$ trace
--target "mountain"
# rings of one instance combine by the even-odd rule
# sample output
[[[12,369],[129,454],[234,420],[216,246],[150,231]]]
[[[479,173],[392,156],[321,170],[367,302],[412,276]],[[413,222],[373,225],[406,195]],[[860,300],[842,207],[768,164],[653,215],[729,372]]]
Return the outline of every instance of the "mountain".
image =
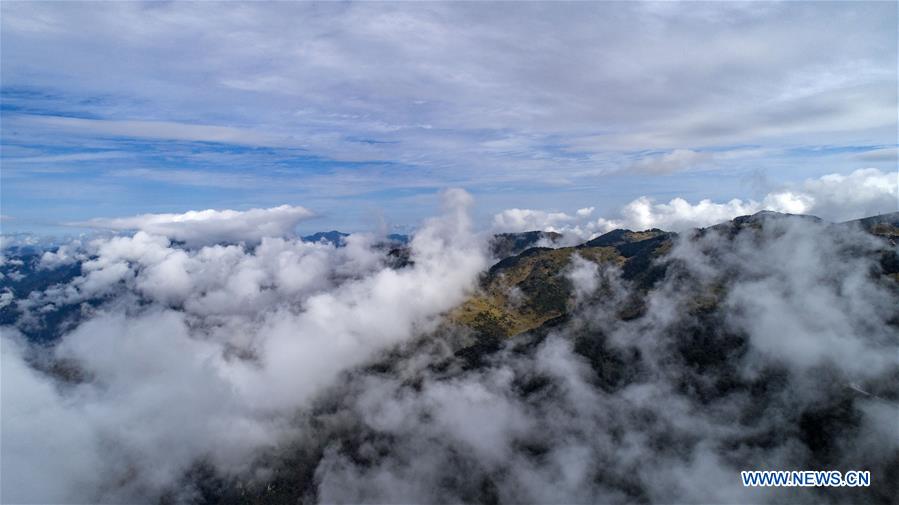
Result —
[[[449,315],[448,320],[492,337],[505,338],[534,329],[571,311],[574,292],[571,282],[564,274],[575,255],[597,264],[608,264],[621,268],[623,279],[634,283],[645,294],[666,272],[669,262],[663,260],[677,238],[677,234],[656,229],[637,231],[616,229],[577,246],[550,247],[563,239],[559,233],[538,231],[495,234],[490,241],[490,253],[498,260],[481,278],[478,292]],[[81,273],[77,263],[55,268],[39,269],[40,253],[27,248],[9,248],[4,252],[11,260],[0,266],[0,290],[9,290],[18,298],[54,285],[67,283]],[[817,217],[763,211],[692,232],[696,237],[715,232],[733,238],[744,230],[761,230],[766,222],[777,220],[822,223]],[[43,313],[23,331],[36,341],[53,341],[64,323],[71,323],[77,315],[77,306],[62,306],[56,310]],[[899,211],[831,225],[835,227],[859,227],[872,235],[885,238],[894,246],[899,236]],[[398,269],[409,264],[408,235],[388,235],[390,245],[386,253],[390,265]],[[883,248],[881,266],[883,274],[899,280],[899,256],[894,248]],[[349,234],[333,230],[301,237],[305,241],[342,245]],[[13,304],[0,306],[0,324],[13,324],[21,314]],[[641,315],[643,308],[642,299],[635,297],[621,315],[626,319]]]
[[[546,322],[567,314],[572,307],[573,287],[564,274],[574,255],[595,263],[613,265],[621,269],[623,279],[635,283],[640,293],[645,293],[665,275],[670,262],[664,259],[679,235],[657,229],[636,232],[624,229],[616,229],[577,246],[556,248],[544,247],[531,247],[498,261],[482,278],[479,292],[450,315],[451,320],[493,337],[507,337],[538,328]],[[745,230],[758,231],[771,221],[782,221],[819,224],[824,222],[818,217],[762,211],[756,214],[738,217],[730,221],[694,231],[694,237],[716,232],[732,239]],[[870,234],[888,239],[892,245],[899,236],[899,212],[831,225],[842,228],[859,225]],[[499,251],[508,244],[534,244],[543,237],[538,231],[524,234],[497,235],[497,241],[504,246],[493,248]],[[881,266],[883,275],[896,278],[899,267],[896,250],[888,247],[882,250]],[[621,316],[625,318],[639,315],[642,310],[641,301],[634,299]]]
[[[869,217],[847,222],[846,225],[857,225],[874,235],[880,236],[889,239],[893,245],[899,237],[899,212],[894,212],[886,214]]]
[[[895,415],[899,410],[899,365],[895,360],[899,331],[899,212],[842,223],[827,223],[815,217],[764,212],[677,234],[661,230],[614,230],[577,245],[561,246],[563,237],[539,231],[494,236],[489,246],[497,261],[480,275],[476,291],[413,339],[390,348],[351,370],[291,418],[290,436],[259,451],[244,471],[217,468],[212,458],[195,461],[160,502],[267,504],[309,502],[521,503],[526,502],[638,503],[685,502],[894,503],[899,475]],[[869,469],[874,477],[869,488],[746,489],[739,486],[739,469]],[[79,264],[40,271],[34,255],[5,258],[0,288],[22,299],[79,275]],[[2,307],[4,324],[15,324],[30,339],[49,344],[76,320],[84,307],[56,307],[54,319],[24,318],[13,303]],[[86,380],[75,363],[53,362],[34,366],[70,386]],[[401,270],[412,262],[408,245],[395,243],[384,249],[390,268]],[[337,231],[309,236],[319,240],[344,240]],[[697,492],[695,475],[707,479]]]
[[[596,263],[607,263],[622,268],[625,279],[637,281],[646,290],[663,272],[662,268],[653,266],[653,261],[670,249],[675,234],[654,230],[635,232],[628,230],[615,230],[578,246],[557,248],[533,247],[499,261],[482,278],[479,292],[449,316],[451,320],[493,337],[507,337],[536,328],[548,321],[568,312],[574,291],[570,280],[563,275],[574,255]]]
[[[569,492],[584,502],[668,502],[679,471],[700,473],[725,494],[703,489],[705,501],[764,502],[772,497],[739,487],[739,469],[866,469],[881,477],[868,488],[783,488],[778,500],[794,503],[894,503],[899,464],[894,444],[899,368],[894,360],[899,326],[899,285],[894,262],[897,213],[831,225],[813,217],[764,212],[678,235],[660,230],[615,230],[574,247],[539,247],[539,232],[500,237],[498,250],[526,249],[501,259],[481,276],[478,291],[451,313],[437,330],[408,345],[392,350],[349,376],[346,381],[304,414],[304,441],[266,455],[263,460],[272,473],[264,482],[218,476],[201,466],[192,472],[200,503],[294,503],[331,497],[326,475],[344,475],[360,487],[353,501],[389,501],[407,497],[417,482],[440,491],[424,501],[489,503],[535,501]],[[573,467],[582,473],[564,480]]]
[[[501,259],[518,254],[525,250],[535,246],[540,245],[551,247],[556,245],[562,238],[561,234],[555,232],[533,231],[513,233],[503,233],[494,235],[491,240],[490,245],[490,252],[493,257]]]
[[[411,238],[407,235],[401,234],[388,234],[386,238],[391,242],[399,244],[408,244]]]
[[[0,266],[0,326],[15,325],[31,341],[41,343],[49,343],[57,340],[63,330],[76,320],[80,311],[77,304],[59,306],[34,314],[30,314],[22,324],[17,324],[24,315],[24,311],[19,308],[16,301],[28,298],[30,293],[43,291],[53,286],[66,284],[81,274],[81,265],[77,263],[63,265],[53,268],[39,268],[41,253],[30,249],[15,248],[3,250],[3,260]]]
[[[335,230],[324,232],[319,232],[309,235],[303,236],[302,240],[306,242],[312,242],[316,243],[321,242],[327,243],[339,247],[345,246],[345,240],[350,234]],[[398,234],[388,234],[386,237],[386,244],[391,245],[404,245],[408,244],[410,239],[408,235]]]
[[[316,243],[321,242],[327,243],[336,246],[342,246],[345,240],[350,234],[337,231],[337,229],[325,232],[319,232],[302,237],[303,241]]]

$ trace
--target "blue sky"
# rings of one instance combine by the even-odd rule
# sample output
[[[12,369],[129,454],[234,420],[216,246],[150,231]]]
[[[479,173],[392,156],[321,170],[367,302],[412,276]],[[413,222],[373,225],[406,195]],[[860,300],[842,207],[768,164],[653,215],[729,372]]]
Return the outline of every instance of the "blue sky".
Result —
[[[320,216],[302,224],[302,232],[334,228],[353,231],[386,225],[406,230],[434,212],[437,191],[461,186],[475,195],[482,221],[505,208],[518,207],[570,212],[591,205],[604,214],[644,194],[658,200],[756,198],[781,185],[867,167],[896,171],[897,113],[897,7],[894,2],[728,3],[530,3],[517,5],[484,3],[94,3],[2,2],[0,202],[3,232],[66,233],[69,223],[94,218],[211,208],[245,209],[286,204],[308,207]]]

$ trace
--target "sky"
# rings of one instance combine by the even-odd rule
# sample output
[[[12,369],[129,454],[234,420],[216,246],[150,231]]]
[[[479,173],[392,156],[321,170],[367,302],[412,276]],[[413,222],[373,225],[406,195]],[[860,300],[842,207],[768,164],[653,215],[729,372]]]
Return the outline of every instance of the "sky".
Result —
[[[410,230],[435,211],[440,191],[454,187],[466,189],[476,200],[475,222],[488,225],[510,207],[571,215],[587,207],[604,216],[644,196],[652,202],[756,199],[836,173],[843,177],[871,167],[888,176],[897,172],[897,4],[893,2],[534,3],[265,3],[3,2],[0,6],[0,208],[2,232],[70,233],[95,223],[148,214],[179,214],[194,210],[301,208],[312,217],[299,222],[300,231]]]

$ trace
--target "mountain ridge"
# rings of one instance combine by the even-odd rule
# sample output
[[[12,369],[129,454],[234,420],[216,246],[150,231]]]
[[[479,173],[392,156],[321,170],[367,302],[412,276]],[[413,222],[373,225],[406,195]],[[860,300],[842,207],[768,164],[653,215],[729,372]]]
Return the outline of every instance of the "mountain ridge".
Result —
[[[762,211],[751,215],[740,216],[728,221],[678,234],[655,228],[641,231],[615,229],[575,246],[554,248],[546,247],[529,247],[515,255],[504,258],[492,265],[481,280],[478,293],[449,315],[451,320],[485,334],[490,338],[508,338],[524,331],[535,330],[548,321],[565,315],[573,291],[569,282],[559,277],[574,254],[594,263],[612,265],[621,268],[624,280],[634,281],[641,292],[647,292],[665,273],[668,265],[656,262],[669,251],[678,237],[714,233],[720,233],[732,238],[745,229],[759,230],[770,222],[788,220],[820,224],[825,221],[815,216]],[[829,225],[838,227],[858,226],[872,235],[884,238],[894,244],[895,237],[899,237],[899,211]],[[899,280],[899,258],[894,251],[885,248],[880,262],[884,275]],[[636,317],[643,310],[640,303],[634,302],[625,317]],[[508,294],[516,289],[525,295],[526,302],[511,300]]]

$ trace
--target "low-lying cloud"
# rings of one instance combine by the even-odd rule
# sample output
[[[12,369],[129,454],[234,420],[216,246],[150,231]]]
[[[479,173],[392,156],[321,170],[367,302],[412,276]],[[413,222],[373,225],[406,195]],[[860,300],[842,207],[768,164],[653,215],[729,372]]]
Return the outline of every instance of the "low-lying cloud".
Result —
[[[569,271],[579,306],[566,323],[512,340],[472,370],[456,364],[454,356],[441,355],[452,364],[433,368],[435,350],[429,347],[386,373],[358,373],[339,401],[356,435],[354,443],[328,442],[316,470],[317,499],[325,503],[390,502],[443,503],[476,502],[523,503],[888,503],[893,497],[888,483],[895,468],[897,402],[896,323],[899,289],[874,275],[883,242],[857,230],[807,220],[767,219],[761,231],[745,230],[734,237],[713,231],[679,241],[669,257],[668,277],[647,294],[645,315],[625,321],[615,315],[633,301],[635,287],[622,278],[616,266],[596,265],[575,256]],[[867,469],[884,480],[870,489],[746,488],[739,479],[741,469]]]
[[[427,221],[410,243],[411,264],[391,269],[385,250],[373,246],[373,237],[352,235],[341,249],[267,234],[285,232],[306,209],[285,207],[244,213],[189,213],[179,216],[147,217],[111,222],[117,226],[142,228],[135,235],[95,239],[79,249],[82,275],[18,301],[27,318],[61,306],[79,307],[81,321],[49,349],[30,346],[15,328],[3,329],[3,500],[11,502],[130,502],[156,499],[198,461],[207,461],[224,474],[245,471],[259,450],[276,445],[291,433],[290,417],[345,371],[384,349],[434,328],[440,315],[462,301],[487,263],[481,239],[472,231],[468,213],[471,197],[454,189],[445,193],[445,215]],[[253,225],[259,244],[179,246],[172,239],[195,244],[223,238],[246,240]],[[66,258],[43,256],[47,268],[76,257],[72,251],[62,251]],[[40,363],[64,363],[49,373],[36,371]]]
[[[313,216],[312,212],[300,206],[283,205],[278,207],[242,211],[209,209],[200,211],[190,211],[180,214],[146,214],[125,218],[99,218],[73,225],[120,231],[141,231],[183,242],[191,246],[240,241],[257,242],[264,237],[275,237],[292,236],[298,223]]]
[[[816,179],[809,179],[798,185],[784,188],[768,193],[761,201],[734,199],[723,203],[705,199],[693,204],[682,198],[675,198],[666,203],[657,202],[649,197],[640,197],[623,206],[616,216],[589,219],[590,214],[579,211],[572,215],[561,212],[549,212],[527,209],[508,209],[494,216],[494,229],[501,232],[534,229],[559,232],[583,240],[617,228],[640,230],[656,228],[672,231],[680,231],[696,227],[709,226],[738,216],[751,214],[764,210],[795,214],[813,214],[831,221],[843,221],[882,213],[895,212],[899,207],[899,181],[895,173],[886,173],[874,168],[855,170],[848,175],[832,174]]]
[[[484,237],[471,228],[471,195],[454,189],[445,193],[443,214],[424,223],[411,240],[408,262],[363,233],[348,236],[345,247],[300,241],[280,225],[262,228],[283,234],[205,245],[215,231],[191,232],[166,220],[162,227],[74,243],[33,260],[41,272],[78,264],[79,275],[24,298],[5,296],[25,314],[2,334],[2,501],[29,503],[83,503],[240,501],[248,496],[274,502],[269,486],[298,499],[328,503],[524,503],[796,503],[889,502],[889,478],[896,467],[897,365],[895,358],[899,294],[894,280],[881,275],[881,255],[890,246],[859,229],[800,218],[760,217],[763,227],[684,233],[657,262],[666,273],[644,291],[612,264],[596,264],[578,255],[558,272],[572,283],[570,314],[543,329],[489,346],[470,330],[450,325],[442,317],[476,291],[479,275],[489,266]],[[871,469],[877,484],[870,489],[821,490],[744,488],[738,478],[740,469]],[[857,172],[843,178],[806,182],[804,195],[818,204],[841,202],[839,209],[861,208],[896,190],[880,172]],[[45,312],[71,307],[73,320],[53,346],[34,345],[23,335]],[[190,475],[200,464],[219,480],[211,490]],[[838,183],[859,197],[828,193]],[[587,220],[593,209],[576,212]]]

